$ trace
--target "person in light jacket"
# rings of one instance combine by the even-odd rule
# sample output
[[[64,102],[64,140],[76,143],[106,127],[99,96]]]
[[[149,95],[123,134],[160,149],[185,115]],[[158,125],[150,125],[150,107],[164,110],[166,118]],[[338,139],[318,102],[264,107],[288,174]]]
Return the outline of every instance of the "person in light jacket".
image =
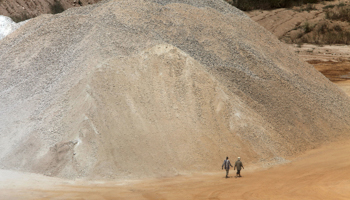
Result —
[[[241,172],[241,168],[243,168],[244,170],[243,164],[240,160],[240,157],[238,157],[238,159],[235,163],[234,171],[237,167],[237,170],[236,177],[241,177],[240,170]]]
[[[233,167],[228,159],[228,158],[227,156],[225,161],[224,159],[224,162],[222,166],[222,170],[225,166],[226,172],[226,178],[228,178],[228,177],[230,166]]]

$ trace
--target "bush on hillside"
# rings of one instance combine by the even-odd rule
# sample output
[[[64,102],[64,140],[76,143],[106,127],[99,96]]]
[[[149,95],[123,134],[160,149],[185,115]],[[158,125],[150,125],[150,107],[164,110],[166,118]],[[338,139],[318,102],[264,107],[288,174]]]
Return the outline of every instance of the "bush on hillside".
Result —
[[[312,31],[313,29],[313,27],[307,22],[305,22],[303,26],[304,32],[304,33],[308,33]]]
[[[325,15],[326,19],[342,21],[345,21],[350,22],[350,6],[338,6],[331,9],[327,9],[325,13]]]
[[[312,26],[308,23],[306,23],[300,26],[297,34],[296,34],[291,38],[291,42],[296,44],[309,43],[322,45],[327,44],[331,45],[336,44],[350,44],[350,30],[340,26],[339,24],[335,24],[327,22],[323,22],[316,25],[312,25]]]
[[[9,17],[13,20],[13,21],[17,23],[23,21],[27,20],[33,17],[26,13],[22,13],[18,15],[13,15]]]
[[[9,16],[13,21],[17,23],[23,21],[30,19],[37,16],[33,15],[30,15],[28,12],[27,14],[24,10],[24,12],[18,14],[14,14]],[[60,1],[55,0],[53,4],[50,5],[50,12],[51,14],[55,14],[63,12],[65,10],[63,6]],[[0,0],[1,3],[2,0]]]
[[[324,6],[323,9],[331,9],[335,7],[335,5],[326,5],[328,6]]]
[[[60,1],[55,0],[53,4],[51,6],[50,4],[50,9],[52,14],[57,14],[63,12],[65,10],[63,6]]]
[[[287,8],[295,6],[300,6],[304,4],[312,4],[320,2],[322,0],[240,0],[232,1],[233,0],[227,2],[234,2],[233,6],[234,5],[241,10],[246,11],[248,11],[256,9],[266,9],[283,8]]]

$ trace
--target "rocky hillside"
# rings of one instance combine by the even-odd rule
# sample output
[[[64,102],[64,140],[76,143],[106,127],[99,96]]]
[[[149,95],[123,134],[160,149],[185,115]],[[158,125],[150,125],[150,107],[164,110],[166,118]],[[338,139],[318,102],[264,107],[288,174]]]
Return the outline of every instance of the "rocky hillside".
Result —
[[[257,22],[278,37],[282,42],[299,44],[306,43],[310,43],[320,45],[331,44],[350,44],[350,28],[349,24],[350,20],[350,3],[342,0],[335,0],[333,1],[325,1],[315,4],[308,4],[300,6],[296,6],[288,9],[283,8],[272,10],[257,10],[246,12],[253,20]]]
[[[327,142],[350,136],[350,98],[311,66],[300,60],[286,45],[243,13],[223,1],[209,0],[155,0],[145,1],[123,0],[110,0],[89,6],[71,9],[56,15],[43,15],[33,19],[0,41],[0,157],[1,168],[34,172],[68,178],[86,177],[95,179],[106,178],[126,178],[164,176],[219,169],[224,158],[241,156],[244,162],[283,162],[286,157],[298,154]]]

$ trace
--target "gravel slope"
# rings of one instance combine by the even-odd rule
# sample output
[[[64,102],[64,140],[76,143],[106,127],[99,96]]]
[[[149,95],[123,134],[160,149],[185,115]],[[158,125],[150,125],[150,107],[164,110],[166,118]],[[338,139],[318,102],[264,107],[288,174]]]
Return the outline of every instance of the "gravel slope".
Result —
[[[114,178],[155,177],[189,173],[195,171],[213,171],[226,156],[234,157],[241,156],[247,162],[285,162],[285,157],[298,154],[327,142],[349,136],[350,112],[349,97],[311,66],[298,59],[292,50],[240,11],[224,2],[211,0],[198,1],[194,0],[155,0],[151,1],[107,0],[98,4],[69,10],[57,15],[45,15],[32,19],[15,32],[0,41],[0,107],[0,162],[2,168],[20,170],[67,178],[89,177],[94,179]]]

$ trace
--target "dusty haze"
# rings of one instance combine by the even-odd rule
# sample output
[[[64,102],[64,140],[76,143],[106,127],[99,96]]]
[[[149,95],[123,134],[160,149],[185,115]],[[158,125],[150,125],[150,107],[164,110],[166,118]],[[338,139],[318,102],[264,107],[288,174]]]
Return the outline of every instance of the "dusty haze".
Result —
[[[31,20],[15,32],[0,41],[0,109],[0,162],[3,169],[20,170],[67,178],[85,177],[95,179],[156,177],[216,170],[226,156],[244,158],[245,162],[256,163],[285,162],[285,156],[295,155],[324,143],[349,136],[350,112],[349,97],[311,66],[298,59],[292,50],[240,11],[222,1],[159,0],[147,1],[111,0],[85,7],[72,9],[56,15],[43,15]]]

